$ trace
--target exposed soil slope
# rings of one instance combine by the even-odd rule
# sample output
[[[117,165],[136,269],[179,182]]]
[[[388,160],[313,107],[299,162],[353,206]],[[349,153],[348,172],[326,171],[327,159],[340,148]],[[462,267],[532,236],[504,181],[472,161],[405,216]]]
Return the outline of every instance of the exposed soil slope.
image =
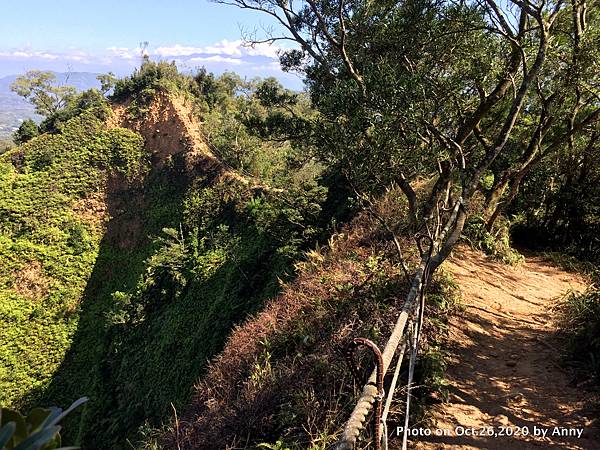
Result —
[[[211,151],[200,128],[199,120],[194,116],[192,104],[183,97],[159,91],[154,97],[146,112],[140,117],[133,117],[128,110],[130,103],[119,104],[113,105],[113,114],[107,123],[108,127],[121,127],[130,129],[137,132],[144,138],[147,148],[152,156],[154,167],[160,168],[170,156],[184,154],[186,166],[188,174],[193,175],[210,173],[216,178],[221,177],[239,182],[246,185],[251,184],[250,180],[242,176],[229,167]]]
[[[212,152],[203,136],[198,119],[194,116],[192,104],[183,97],[163,91],[158,91],[143,112],[132,113],[129,102],[111,105],[113,112],[106,124],[108,128],[126,128],[136,132],[142,136],[150,158],[150,166],[154,172],[161,172],[169,163],[177,166],[179,176],[188,183],[205,182],[209,184],[222,180],[233,183],[239,183],[252,189],[264,189],[260,185],[252,183],[229,167]],[[136,190],[120,176],[109,180],[105,202],[108,206],[108,217],[116,218],[107,229],[107,237],[123,248],[134,248],[139,242],[142,232],[142,226],[138,212],[143,209],[148,200],[140,189]]]
[[[583,290],[586,284],[580,276],[560,270],[538,256],[527,257],[523,265],[516,268],[492,261],[480,253],[461,246],[446,266],[454,275],[463,295],[464,313],[452,319],[449,332],[450,351],[451,357],[448,372],[450,395],[449,402],[441,405],[434,413],[434,425],[431,430],[440,429],[455,431],[455,427],[474,428],[479,435],[481,428],[494,427],[494,432],[501,433],[501,427],[527,427],[532,434],[535,426],[549,430],[547,437],[519,436],[449,436],[422,438],[416,448],[423,449],[503,449],[558,448],[587,449],[600,448],[600,437],[593,422],[598,413],[591,410],[588,394],[570,383],[570,376],[558,365],[559,355],[558,344],[553,341],[554,330],[552,310],[555,300],[570,290]],[[583,430],[582,438],[550,436],[555,426]]]

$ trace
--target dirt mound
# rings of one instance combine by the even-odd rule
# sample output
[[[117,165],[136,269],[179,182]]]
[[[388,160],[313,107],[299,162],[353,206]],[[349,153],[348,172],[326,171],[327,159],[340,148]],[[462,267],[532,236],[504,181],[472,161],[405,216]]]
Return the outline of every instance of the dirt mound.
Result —
[[[448,375],[450,395],[448,403],[442,405],[435,411],[432,432],[448,432],[452,435],[423,438],[416,448],[423,449],[518,449],[561,448],[584,449],[600,448],[599,436],[593,422],[596,413],[591,408],[587,394],[570,383],[570,377],[559,365],[559,345],[556,340],[552,309],[556,300],[570,290],[582,291],[586,286],[583,277],[558,269],[540,256],[530,256],[522,266],[514,268],[491,260],[481,253],[460,247],[446,266],[454,275],[462,291],[465,312],[451,321],[449,337],[451,355]]]

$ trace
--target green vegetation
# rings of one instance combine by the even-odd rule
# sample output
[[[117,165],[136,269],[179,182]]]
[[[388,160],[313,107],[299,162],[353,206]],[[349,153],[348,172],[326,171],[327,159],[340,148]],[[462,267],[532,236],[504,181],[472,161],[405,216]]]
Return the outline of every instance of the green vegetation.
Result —
[[[115,101],[130,101],[128,110],[131,116],[136,117],[143,117],[156,93],[160,91],[165,91],[182,94],[188,96],[193,96],[193,92],[194,82],[192,77],[180,74],[174,61],[170,63],[163,61],[155,63],[145,59],[140,68],[136,68],[131,76],[116,80],[114,80],[114,86],[110,98]],[[109,80],[105,86],[105,87],[113,86],[113,80]]]
[[[171,403],[179,407],[189,398],[189,390],[210,357],[220,350],[231,327],[260,306],[264,300],[279,290],[278,279],[289,277],[292,259],[298,250],[298,241],[274,239],[268,232],[279,224],[287,227],[290,236],[306,227],[301,224],[292,225],[289,220],[299,215],[310,222],[318,216],[320,196],[310,200],[306,206],[316,212],[296,207],[289,218],[279,213],[273,218],[269,215],[273,206],[267,198],[254,199],[239,188],[221,184],[197,189],[184,185],[170,186],[175,172],[166,171],[161,174],[151,174],[143,193],[144,197],[153,199],[153,203],[139,213],[144,224],[143,236],[157,236],[134,249],[119,249],[107,242],[102,248],[88,286],[89,294],[83,299],[80,323],[64,367],[57,373],[48,391],[50,399],[65,399],[83,389],[92,399],[81,423],[83,445],[95,445],[97,449],[125,447],[124,436],[136,439],[135,430],[146,422],[155,426],[171,414]],[[107,226],[119,229],[128,225],[114,220]]]
[[[466,225],[464,231],[464,238],[475,249],[481,250],[495,259],[511,265],[517,265],[523,262],[524,258],[520,253],[511,246],[510,227],[510,223],[507,219],[497,220],[492,231],[487,229],[485,218],[481,215],[477,215],[472,217]]]
[[[577,368],[580,382],[600,384],[600,289],[595,285],[591,285],[585,293],[570,293],[560,304],[560,328],[567,340],[566,351],[566,361]]]
[[[102,121],[108,114],[106,102],[97,90],[73,96],[65,106],[42,122],[43,134],[3,155],[0,197],[4,241],[0,253],[2,271],[2,321],[9,333],[0,354],[3,369],[0,403],[20,407],[38,403],[67,404],[84,393],[91,399],[82,416],[67,423],[67,438],[89,448],[127,448],[126,437],[135,443],[148,426],[156,426],[189,399],[190,389],[208,361],[222,346],[229,330],[280,290],[280,282],[294,274],[293,264],[307,246],[324,233],[331,215],[322,213],[328,190],[316,182],[321,170],[310,161],[299,165],[290,145],[275,146],[250,134],[243,120],[250,115],[266,117],[270,110],[259,100],[260,81],[250,84],[228,74],[214,80],[212,105],[205,112],[206,120],[229,122],[212,145],[216,152],[223,148],[232,129],[239,133],[239,151],[249,155],[245,171],[273,187],[256,189],[228,179],[213,180],[211,174],[192,176],[186,171],[185,152],[173,155],[159,168],[151,168],[140,137],[127,129],[104,129]],[[126,86],[136,86],[133,99],[159,92],[193,97],[196,80],[165,69],[175,66],[148,62],[130,78],[116,83],[114,95],[122,95]],[[246,88],[247,96],[242,100],[237,93]],[[108,215],[104,218],[97,212],[105,209]],[[143,104],[151,108],[150,96]],[[269,86],[284,91],[268,80]]]
[[[62,450],[73,449],[73,447],[61,447],[61,437],[60,432],[61,428],[58,424],[70,413],[79,406],[88,400],[84,397],[74,402],[65,412],[59,408],[49,408],[51,409],[37,408],[34,409],[24,416],[15,411],[5,408],[0,409],[0,449],[5,450]]]
[[[30,119],[25,119],[14,134],[13,139],[15,144],[19,145],[25,143],[35,137],[39,134],[39,130],[38,126],[34,121]]]
[[[598,72],[600,14],[584,2],[528,4],[511,0],[506,8],[491,0],[468,2],[414,0],[403,2],[332,1],[283,3],[278,0],[232,0],[227,3],[276,16],[290,34],[265,38],[295,40],[298,48],[281,53],[282,67],[304,74],[307,92],[292,93],[273,79],[243,80],[235,74],[180,74],[174,62],[151,62],[147,56],[131,76],[118,80],[111,74],[100,76],[101,89],[76,94],[70,86],[56,86],[51,73],[32,71],[16,80],[13,90],[30,101],[44,118],[39,127],[25,122],[15,135],[16,147],[0,154],[0,330],[0,403],[21,409],[38,403],[66,405],[84,394],[91,398],[81,417],[69,419],[67,437],[88,448],[134,448],[190,401],[191,388],[228,339],[251,352],[228,348],[230,371],[201,381],[214,391],[229,387],[216,414],[199,388],[194,428],[186,438],[198,446],[228,441],[236,433],[247,441],[277,448],[298,446],[322,448],[332,442],[345,407],[323,408],[322,399],[349,404],[356,395],[333,349],[353,332],[381,342],[404,301],[415,301],[423,264],[435,272],[461,238],[507,262],[516,263],[522,258],[510,246],[511,239],[531,244],[531,232],[540,235],[539,247],[563,250],[597,263],[599,254],[600,194]],[[597,372],[597,294],[593,291],[569,300],[565,320],[575,329],[574,342],[587,341],[590,369]],[[358,210],[359,199],[374,217],[351,223],[354,235],[338,254],[331,240],[329,257],[309,251]],[[443,388],[443,350],[432,336],[419,365],[425,392]],[[433,336],[440,334],[451,302],[448,280],[431,284],[429,317]],[[190,129],[156,130],[157,100],[174,102],[168,114],[187,116],[171,122]],[[151,155],[135,131],[104,126],[111,113],[109,102],[119,103],[126,117],[116,118],[146,136]],[[281,294],[281,287],[299,275],[301,290]],[[251,323],[256,333],[244,335],[235,325]],[[160,149],[161,137],[169,134],[170,148]],[[288,308],[283,313],[267,300],[275,299]],[[387,214],[377,214],[372,207],[379,200]]]
[[[320,159],[343,173],[354,190],[377,195],[397,184],[409,203],[412,232],[427,230],[435,243],[434,266],[441,264],[460,237],[471,218],[480,215],[486,231],[506,242],[507,233],[496,229],[498,217],[522,212],[509,213],[509,207],[538,168],[553,167],[548,177],[533,184],[541,191],[526,198],[548,201],[546,186],[549,180],[563,181],[572,192],[560,206],[550,208],[559,218],[569,199],[579,194],[574,179],[585,176],[585,207],[577,202],[569,202],[569,228],[593,229],[597,215],[590,197],[594,196],[593,155],[597,150],[597,126],[600,115],[596,91],[600,75],[591,62],[598,58],[598,47],[594,43],[600,31],[597,8],[588,13],[584,4],[560,4],[555,9],[546,3],[530,9],[515,1],[506,6],[515,19],[512,23],[495,1],[455,2],[420,0],[398,4],[324,1],[289,8],[275,1],[235,0],[228,3],[274,16],[287,26],[280,35],[263,36],[265,40],[288,39],[296,41],[302,50],[289,50],[281,56],[283,68],[303,72],[314,109],[318,111],[305,138]],[[523,209],[541,219],[530,199]],[[419,192],[418,186],[425,180],[428,186],[427,193]],[[401,37],[402,45],[391,46]],[[558,175],[554,166],[563,166]],[[564,228],[563,218],[556,225]],[[553,191],[561,188],[551,183]]]
[[[153,95],[159,90],[176,91],[189,91],[193,83],[192,78],[183,74],[180,74],[174,62],[169,63],[163,61],[156,63],[146,60],[140,68],[136,68],[131,76],[114,81],[114,85],[113,92],[111,96],[114,100],[123,100],[136,99],[140,96],[147,101],[151,100]]]
[[[207,92],[199,98],[206,99],[197,106],[204,120],[203,131],[215,151],[224,161],[237,170],[262,180],[284,186],[288,184],[285,178],[292,176],[296,183],[312,179],[323,170],[323,165],[307,151],[306,135],[310,134],[309,120],[315,115],[305,94],[294,93],[285,89],[273,78],[245,81],[235,74],[227,73],[216,79],[200,71],[194,78],[201,92]]]
[[[510,246],[512,229],[524,223],[534,231],[539,226],[559,249],[571,246],[592,258],[598,242],[594,234],[599,222],[597,179],[600,72],[597,68],[600,10],[583,2],[461,2],[420,0],[401,2],[324,1],[291,3],[272,0],[234,0],[220,2],[264,13],[284,26],[253,38],[258,42],[296,41],[297,47],[280,54],[283,69],[303,73],[313,113],[299,121],[293,113],[283,121],[262,121],[267,137],[285,136],[333,173],[356,198],[377,198],[388,192],[400,192],[408,207],[404,216],[381,220],[384,230],[399,241],[412,243],[412,254],[424,264],[431,255],[431,270],[436,271],[465,234],[475,245],[512,264],[522,259]],[[220,433],[218,413],[199,405],[192,437],[181,442],[204,449]],[[257,380],[283,370],[270,345],[254,362],[258,365]],[[294,440],[278,432],[283,424],[264,417],[264,428],[272,432],[270,445],[279,448]],[[329,417],[304,415],[298,422],[315,425],[311,431],[328,435]],[[237,436],[249,442],[263,431],[247,423]],[[222,403],[247,413],[258,414],[252,406],[229,398]],[[413,264],[407,271],[414,287],[419,286],[420,274]],[[272,405],[288,405],[293,402],[282,393]],[[351,330],[370,336],[357,319]],[[275,104],[285,109],[286,97],[275,95]],[[203,400],[219,398],[200,389]],[[334,380],[312,378],[312,382],[335,384]],[[316,441],[305,439],[298,444],[309,448]],[[295,367],[303,377],[314,370]],[[415,301],[416,289],[409,292],[406,301]],[[424,241],[431,243],[431,253],[422,249]],[[345,401],[341,393],[330,401]],[[238,386],[250,381],[242,376]],[[247,394],[246,386],[235,390]],[[303,124],[298,135],[295,124]],[[328,310],[328,321],[336,316]],[[261,391],[253,399],[268,395]],[[292,432],[303,434],[291,425]],[[200,427],[215,428],[204,432]]]
[[[292,185],[312,180],[322,172],[323,168],[311,154],[307,154],[305,138],[310,133],[309,120],[315,114],[306,95],[292,92],[283,88],[275,78],[245,80],[231,71],[217,77],[200,68],[194,75],[181,74],[174,63],[147,61],[130,76],[116,81],[111,99],[118,102],[129,100],[129,116],[143,118],[156,92],[166,91],[180,95],[193,102],[195,112],[202,122],[201,132],[215,154],[226,164],[243,174],[271,184],[287,186],[292,177]]]
[[[48,385],[49,379],[61,363],[77,325],[78,305],[95,262],[102,236],[101,229],[78,214],[74,207],[77,203],[102,191],[108,176],[121,174],[132,180],[143,170],[144,156],[141,139],[129,130],[104,130],[102,124],[92,113],[85,112],[66,123],[60,135],[44,134],[4,154],[0,162],[0,299],[0,320],[4,338],[0,344],[0,400],[2,404],[23,405],[28,397]]]
[[[18,77],[12,85],[11,89],[34,105],[38,114],[45,118],[39,126],[31,119],[25,120],[14,134],[13,139],[16,145],[24,143],[41,133],[47,132],[54,133],[60,132],[62,127],[71,119],[85,112],[93,114],[100,120],[105,120],[111,112],[102,92],[96,89],[91,89],[77,94],[75,87],[64,85],[57,85],[55,76],[52,72],[34,71],[28,71],[25,75]],[[110,89],[113,80],[109,74],[98,77],[103,89]]]

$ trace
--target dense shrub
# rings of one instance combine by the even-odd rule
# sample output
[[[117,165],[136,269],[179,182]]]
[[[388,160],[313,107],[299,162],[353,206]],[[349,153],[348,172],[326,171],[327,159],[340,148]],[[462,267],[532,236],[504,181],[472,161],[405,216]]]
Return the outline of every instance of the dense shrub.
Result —
[[[34,121],[30,119],[25,119],[21,124],[13,136],[13,140],[15,144],[19,145],[24,143],[30,140],[35,137],[39,134],[39,130],[38,126]]]
[[[68,121],[84,113],[93,116],[103,122],[110,114],[110,108],[106,100],[100,91],[96,89],[91,89],[81,93],[70,96],[68,101],[64,107],[55,113],[45,118],[39,126],[41,133],[45,132],[56,133],[61,131]]]
[[[600,288],[596,285],[591,285],[585,293],[571,293],[560,303],[560,324],[562,332],[567,337],[567,361],[578,366],[584,378],[591,378],[596,384],[600,383]]]
[[[193,80],[188,76],[179,73],[175,62],[168,62],[164,61],[154,62],[146,58],[140,68],[135,69],[131,76],[125,77],[116,81],[111,98],[118,101],[143,97],[147,100],[158,90],[163,89],[171,91],[182,91],[189,90],[193,85]]]
[[[476,249],[481,250],[495,259],[499,260],[508,264],[515,265],[521,263],[524,259],[522,255],[511,246],[510,237],[510,224],[507,219],[503,218],[497,221],[494,228],[491,232],[486,229],[486,222],[484,218],[478,214],[470,218],[463,231],[464,236],[471,246]]]

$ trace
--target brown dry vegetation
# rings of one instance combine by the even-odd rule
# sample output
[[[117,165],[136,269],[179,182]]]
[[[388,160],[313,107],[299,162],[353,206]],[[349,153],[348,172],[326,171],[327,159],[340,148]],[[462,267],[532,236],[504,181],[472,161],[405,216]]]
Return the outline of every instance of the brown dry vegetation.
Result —
[[[385,263],[375,271],[368,267],[368,261],[376,262],[385,251],[373,238],[374,226],[362,217],[349,230],[332,238],[328,248],[312,252],[306,262],[301,264],[299,277],[285,289],[283,294],[270,302],[261,313],[233,331],[224,350],[210,365],[207,376],[196,386],[192,408],[184,414],[177,436],[183,448],[224,448],[228,445],[244,447],[247,435],[267,441],[274,440],[273,430],[305,442],[317,439],[324,423],[332,424],[331,435],[343,418],[335,415],[345,410],[332,402],[347,403],[353,396],[347,389],[349,374],[337,349],[348,339],[363,332],[380,338],[388,327],[378,319],[377,308],[397,309],[402,289],[395,275],[388,281],[387,275],[396,269]],[[388,291],[386,305],[369,301],[382,290]]]
[[[196,385],[191,406],[167,434],[166,445],[171,448],[215,449],[220,448],[252,448],[262,442],[273,443],[280,438],[300,448],[323,448],[333,442],[353,405],[360,387],[351,377],[340,350],[353,338],[360,336],[372,339],[380,345],[384,344],[402,305],[406,285],[398,265],[394,263],[393,250],[375,220],[364,212],[342,231],[331,238],[328,245],[307,253],[306,261],[298,264],[298,278],[283,289],[283,293],[269,302],[262,311],[232,332],[222,353],[210,363],[206,376]],[[365,373],[372,368],[371,362],[364,359]],[[391,205],[388,197],[379,202],[379,206]],[[369,445],[368,431],[363,445]]]
[[[30,261],[27,265],[16,271],[13,276],[14,282],[14,290],[21,295],[34,301],[38,301],[44,298],[48,292],[49,283],[43,272],[42,264],[38,261]]]
[[[101,231],[109,217],[108,216],[106,198],[106,194],[103,190],[76,201],[72,207],[75,216],[85,223],[94,227],[95,231]]]

